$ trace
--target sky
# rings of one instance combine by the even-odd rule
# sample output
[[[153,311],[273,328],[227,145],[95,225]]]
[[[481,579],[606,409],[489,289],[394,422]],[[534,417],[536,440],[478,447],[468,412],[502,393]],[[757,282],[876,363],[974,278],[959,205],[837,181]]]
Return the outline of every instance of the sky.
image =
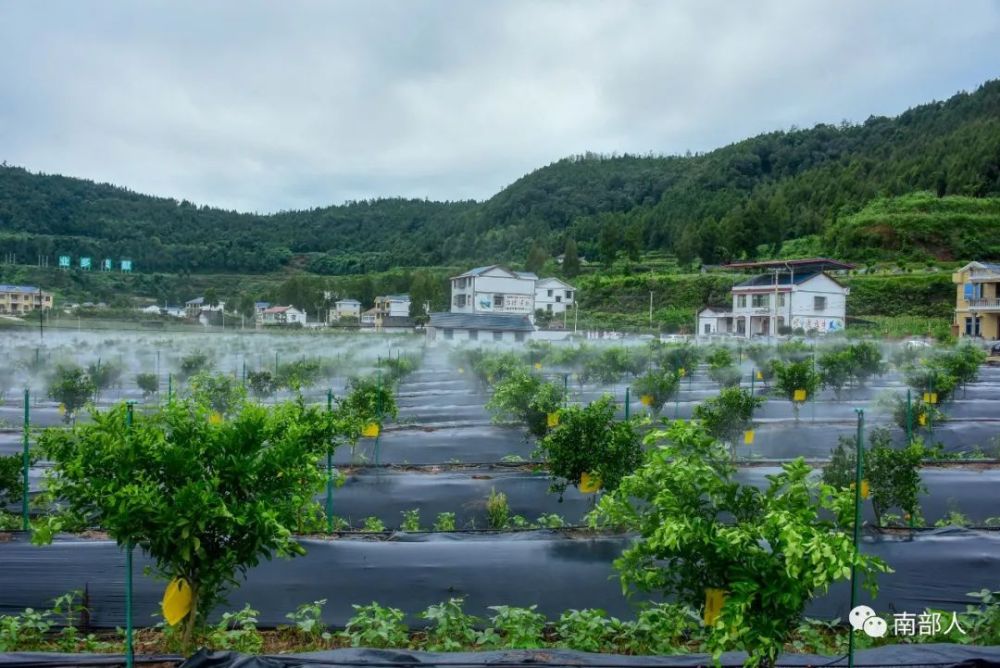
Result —
[[[1000,0],[905,0],[603,1],[415,0],[341,2],[333,0],[95,0],[0,0],[0,160],[36,171],[88,178],[142,192],[237,210],[267,212],[332,205],[348,200],[400,196],[441,200],[486,199],[525,174],[561,158],[583,152],[661,154],[705,151],[764,132],[894,114],[1000,77]]]

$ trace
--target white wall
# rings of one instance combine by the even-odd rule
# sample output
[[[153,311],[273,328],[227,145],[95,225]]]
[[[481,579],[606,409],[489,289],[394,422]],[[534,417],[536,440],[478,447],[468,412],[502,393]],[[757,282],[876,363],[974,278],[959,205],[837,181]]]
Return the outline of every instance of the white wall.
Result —
[[[534,309],[549,312],[555,314],[561,314],[572,307],[575,296],[575,289],[571,288],[566,288],[558,283],[554,283],[547,285],[542,281],[535,286],[535,300]],[[552,294],[549,295],[550,290]]]
[[[847,290],[825,275],[819,275],[797,287],[792,296],[790,327],[825,332],[841,330],[845,327]],[[820,311],[815,308],[815,300],[817,296],[826,297],[826,307]]]

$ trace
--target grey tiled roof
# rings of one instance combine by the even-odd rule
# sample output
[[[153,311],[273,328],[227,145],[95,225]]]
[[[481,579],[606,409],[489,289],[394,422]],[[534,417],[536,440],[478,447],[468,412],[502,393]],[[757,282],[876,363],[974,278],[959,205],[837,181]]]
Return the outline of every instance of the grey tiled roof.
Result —
[[[473,314],[444,312],[430,314],[430,327],[449,329],[469,329],[499,331],[519,331],[532,332],[534,328],[527,315],[491,313],[479,313]]]

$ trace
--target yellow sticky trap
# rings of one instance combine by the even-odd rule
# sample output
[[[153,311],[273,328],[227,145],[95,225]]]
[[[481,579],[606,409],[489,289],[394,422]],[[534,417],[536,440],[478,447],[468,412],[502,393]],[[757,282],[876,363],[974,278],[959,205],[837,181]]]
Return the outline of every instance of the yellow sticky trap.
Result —
[[[755,430],[745,430],[743,441],[745,445],[752,445],[754,441],[755,435]]]
[[[66,408],[64,404],[60,403],[58,407],[58,411],[60,415],[65,415],[66,411]]]
[[[709,588],[705,590],[705,602],[703,619],[705,626],[713,626],[720,615],[724,603],[725,597],[724,590]]]
[[[580,482],[578,486],[580,493],[587,494],[595,493],[601,489],[602,483],[600,477],[585,472],[582,474]]]
[[[924,403],[930,403],[930,393],[926,392],[924,393],[923,394],[922,399]]]
[[[757,369],[756,374],[756,380],[763,380],[763,376],[761,371]]]
[[[861,486],[860,495],[862,499],[868,499],[870,495],[870,485],[868,479],[862,479]]]
[[[918,415],[918,424],[921,426],[926,426],[927,422],[927,417],[926,413],[922,413]]]
[[[547,427],[553,428],[559,425],[559,416],[558,412],[547,413]]]
[[[191,609],[193,601],[191,588],[185,579],[174,579],[166,586],[161,605],[163,617],[168,624],[172,626],[177,624],[187,616]]]
[[[679,368],[678,371],[680,377],[684,377],[686,374],[686,369],[682,367],[683,368]]]
[[[930,392],[929,403],[932,404],[937,404],[938,402],[938,396],[936,392],[932,392],[931,394]]]
[[[652,405],[654,400],[652,395],[645,394],[640,397],[642,405],[648,407]]]
[[[807,394],[805,389],[795,389],[793,396],[793,400],[797,402],[802,402],[806,400]]]
[[[222,424],[223,420],[222,414],[217,411],[213,411],[209,417],[209,423],[213,425],[218,425]]]
[[[380,428],[377,422],[370,422],[364,426],[362,432],[362,436],[369,438],[374,438],[379,436],[380,432]]]
[[[541,370],[542,368],[542,364],[539,362],[538,362],[534,364],[534,368],[537,370]]]

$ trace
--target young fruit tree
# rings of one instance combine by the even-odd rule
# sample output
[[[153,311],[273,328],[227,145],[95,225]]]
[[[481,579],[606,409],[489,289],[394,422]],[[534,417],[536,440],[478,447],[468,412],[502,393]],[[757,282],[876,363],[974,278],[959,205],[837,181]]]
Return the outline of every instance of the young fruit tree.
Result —
[[[147,399],[154,394],[157,394],[159,390],[159,380],[155,373],[144,373],[136,374],[136,383],[138,388],[142,390],[144,399]]]
[[[522,423],[527,425],[529,433],[538,438],[544,437],[548,430],[548,415],[558,410],[564,401],[563,387],[552,383],[546,382],[523,367],[519,367],[509,372],[501,381],[495,383],[493,393],[485,407],[492,412],[494,421],[501,423]]]
[[[149,413],[136,411],[130,420],[124,404],[105,412],[95,412],[93,421],[72,430],[46,429],[39,442],[54,468],[50,492],[68,503],[71,510],[104,529],[120,545],[137,547],[152,558],[155,573],[166,580],[183,579],[191,589],[193,604],[185,622],[183,637],[186,651],[191,649],[196,629],[203,627],[214,607],[223,600],[224,594],[263,559],[304,554],[304,550],[289,532],[298,510],[322,488],[323,477],[317,461],[335,435],[336,427],[332,414],[297,401],[268,408],[245,402],[229,420],[213,420],[211,408],[183,399]]]
[[[64,411],[64,421],[69,423],[80,409],[93,398],[97,387],[87,373],[81,367],[60,365],[56,369],[48,385],[48,394],[49,398],[60,403]]]
[[[616,489],[622,479],[641,464],[643,457],[641,439],[632,421],[619,421],[615,419],[615,405],[610,397],[606,396],[584,407],[572,406],[559,410],[559,423],[539,443],[538,450],[556,480],[549,489],[562,495],[569,484],[578,485],[586,473],[602,490]]]
[[[773,366],[775,375],[775,387],[779,394],[784,396],[792,403],[795,419],[799,420],[799,411],[804,402],[811,399],[820,386],[820,376],[814,369],[811,359],[804,359],[799,361],[786,363],[775,362]]]
[[[723,651],[742,649],[750,654],[748,665],[772,666],[809,602],[836,581],[849,579],[854,565],[874,594],[874,575],[889,568],[877,558],[856,552],[850,534],[854,519],[853,498],[848,491],[817,483],[810,476],[811,468],[801,459],[785,464],[781,473],[769,477],[769,486],[763,490],[734,481],[735,467],[729,462],[726,448],[695,423],[674,422],[666,429],[647,435],[647,444],[659,446],[651,450],[644,466],[624,478],[617,490],[603,497],[589,520],[594,525],[610,525],[635,531],[639,536],[615,562],[625,593],[637,590],[675,597],[678,602],[700,609],[722,598],[718,616],[707,615],[706,644],[717,660]]]
[[[653,369],[636,378],[632,386],[633,391],[650,410],[654,417],[659,416],[665,403],[674,398],[679,388],[680,378],[676,372],[663,369]]]
[[[711,436],[729,447],[731,458],[735,460],[736,445],[747,431],[753,428],[752,413],[764,403],[764,399],[753,395],[750,391],[736,387],[724,388],[716,397],[708,399],[694,408],[693,416]]]

